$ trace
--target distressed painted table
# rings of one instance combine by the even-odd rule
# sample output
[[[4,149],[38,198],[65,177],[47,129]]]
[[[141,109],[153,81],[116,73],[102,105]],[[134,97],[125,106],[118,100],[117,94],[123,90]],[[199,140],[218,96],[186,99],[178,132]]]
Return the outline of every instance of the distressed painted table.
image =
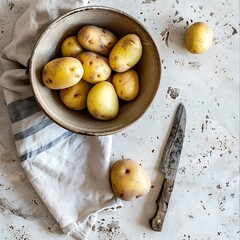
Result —
[[[222,0],[216,1],[152,0],[105,1],[89,0],[88,5],[104,5],[121,9],[132,15],[145,25],[155,40],[160,53],[163,71],[160,88],[150,108],[142,118],[126,130],[113,136],[113,143],[112,160],[128,157],[136,160],[144,166],[150,175],[152,183],[152,188],[148,195],[131,202],[124,202],[124,208],[116,212],[104,212],[99,215],[99,220],[88,239],[160,240],[235,240],[239,239],[239,1],[233,0]],[[23,239],[28,240],[73,239],[62,234],[58,226],[32,188],[18,162],[9,120],[3,94],[1,89],[0,96],[0,232],[1,239]],[[180,101],[185,104],[188,117],[185,142],[180,163],[180,167],[162,232],[154,232],[149,228],[148,219],[153,215],[156,206],[155,201],[162,182],[162,176],[158,171],[159,160],[166,139],[173,114]],[[183,44],[183,35],[186,28],[192,23],[198,21],[204,21],[210,24],[214,31],[214,43],[209,52],[201,55],[193,55],[187,52]],[[0,0],[0,44],[1,50],[11,41],[13,28],[17,18],[24,12],[31,0]]]

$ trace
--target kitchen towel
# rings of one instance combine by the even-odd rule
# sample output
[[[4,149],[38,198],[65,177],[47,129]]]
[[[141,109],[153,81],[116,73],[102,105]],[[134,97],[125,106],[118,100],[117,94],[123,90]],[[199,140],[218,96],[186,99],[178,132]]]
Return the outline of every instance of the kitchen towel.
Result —
[[[121,201],[115,197],[111,189],[109,181],[109,171],[112,142],[112,136],[104,136],[100,137],[79,135],[68,131],[56,124],[43,113],[37,104],[33,96],[29,83],[29,77],[26,72],[29,59],[35,42],[46,26],[56,18],[70,10],[86,5],[84,0],[37,0],[32,2],[25,12],[18,20],[14,30],[12,42],[4,48],[1,57],[1,62],[4,72],[0,79],[4,93],[15,139],[16,147],[21,164],[29,180],[36,191],[64,232],[78,239],[87,239],[92,227],[97,220],[97,215],[99,211],[106,210],[114,210],[121,207]]]

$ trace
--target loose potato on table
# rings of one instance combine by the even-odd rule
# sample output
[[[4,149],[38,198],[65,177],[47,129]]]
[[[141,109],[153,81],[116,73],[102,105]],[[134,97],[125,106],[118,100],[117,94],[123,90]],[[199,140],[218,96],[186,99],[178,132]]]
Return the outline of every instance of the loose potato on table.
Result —
[[[61,48],[61,52],[62,56],[67,57],[75,57],[79,54],[84,51],[84,49],[80,44],[76,36],[69,36],[71,37],[67,37],[62,43]]]
[[[57,90],[66,88],[70,87],[74,85],[80,81],[83,75],[83,68],[82,64],[78,59],[71,57],[60,57],[62,58],[57,58],[52,60],[45,65],[42,72],[42,80],[43,82],[48,88]]]
[[[112,82],[116,90],[118,97],[126,101],[130,101],[134,99],[135,99],[139,92],[139,78],[137,72],[133,69],[131,69],[127,71],[122,73],[116,73],[113,75]]]
[[[186,47],[188,51],[194,54],[199,54],[208,51],[211,46],[213,39],[213,32],[210,26],[203,22],[197,22],[193,24],[186,30],[184,38],[185,44]]]
[[[87,96],[92,86],[93,85],[83,80],[80,80],[78,83],[71,87],[64,89],[60,90],[60,92],[59,94],[62,101],[67,107],[73,110],[81,110],[87,107]]]
[[[130,201],[147,194],[150,190],[151,186],[151,182],[149,177],[145,169],[135,161],[131,159],[122,159],[113,163],[110,170],[110,181],[113,192],[120,198],[126,201]]]
[[[111,74],[112,69],[111,68],[108,62],[108,59],[98,54],[93,52],[88,51],[86,52],[80,53],[76,58],[81,61],[82,65],[83,65],[84,73],[82,78],[86,81],[90,83],[95,84],[95,83],[107,80]]]
[[[106,29],[96,26],[91,25],[87,25],[87,26],[82,27],[79,31],[77,35],[79,43],[86,49],[100,54],[103,55],[108,55],[110,51],[117,41],[118,40],[116,36],[110,31]]]
[[[128,34],[124,36],[114,45],[109,55],[109,62],[112,69],[117,72],[124,72],[128,70],[138,63],[142,55],[142,44],[140,38],[135,34]]]

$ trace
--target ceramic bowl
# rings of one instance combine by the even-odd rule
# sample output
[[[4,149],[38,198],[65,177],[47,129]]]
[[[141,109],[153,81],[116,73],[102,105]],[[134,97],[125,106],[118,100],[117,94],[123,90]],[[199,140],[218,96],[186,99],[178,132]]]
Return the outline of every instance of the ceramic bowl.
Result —
[[[59,17],[48,26],[41,35],[36,43],[31,56],[29,64],[29,69],[30,81],[34,96],[36,100],[44,112],[55,122],[64,128],[76,133],[99,136],[107,135],[119,132],[134,123],[144,114],[151,104],[159,87],[161,75],[161,65],[159,53],[154,41],[144,26],[137,20],[128,14],[114,8],[95,6],[75,9]],[[49,89],[42,83],[41,74],[44,65],[49,61],[60,56],[60,47],[63,40],[68,36],[77,34],[80,28],[90,24],[95,25],[109,30],[116,34],[119,38],[129,33],[135,33],[140,37],[143,47],[143,54],[138,64],[134,67],[139,74],[140,84],[140,90],[137,98],[130,102],[120,102],[120,107],[118,115],[115,119],[107,121],[98,120],[91,116],[87,110],[78,111],[74,111],[64,106],[59,97],[58,91]]]

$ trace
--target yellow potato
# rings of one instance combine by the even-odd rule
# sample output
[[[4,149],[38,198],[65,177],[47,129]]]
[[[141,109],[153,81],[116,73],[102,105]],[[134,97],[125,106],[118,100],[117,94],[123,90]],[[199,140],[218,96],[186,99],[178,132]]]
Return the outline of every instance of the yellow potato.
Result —
[[[91,115],[97,119],[102,120],[110,120],[116,117],[118,113],[119,108],[119,104],[117,95],[113,86],[110,82],[104,81],[99,83],[98,83],[92,87],[88,94],[87,99],[87,108]]]
[[[130,101],[134,99],[135,99],[139,92],[139,78],[137,73],[134,69],[130,69],[125,72],[121,73],[115,73],[113,76],[112,83],[114,86],[116,90],[118,97],[126,101]]]
[[[98,53],[102,55],[108,55],[110,51],[117,41],[118,40],[116,36],[110,31],[106,29],[91,25],[89,25],[82,27],[79,31],[77,36],[79,42],[85,49]]]
[[[62,56],[67,57],[75,57],[79,54],[84,51],[84,49],[80,44],[76,36],[69,36],[71,37],[67,37],[62,43],[61,48],[61,52]]]
[[[208,51],[211,46],[213,38],[213,32],[210,26],[203,22],[197,22],[193,24],[186,30],[184,38],[185,44],[186,47],[188,51],[194,54],[200,54],[204,52]]]
[[[76,58],[81,61],[82,65],[83,65],[84,73],[82,78],[86,81],[93,84],[103,81],[107,80],[111,74],[112,69],[111,68],[108,62],[108,59],[96,53],[87,51],[87,52],[80,53]]]
[[[67,107],[73,110],[81,110],[87,107],[87,96],[92,86],[93,85],[83,80],[81,80],[76,84],[71,87],[64,89],[60,90],[59,94],[62,101]]]
[[[124,36],[114,45],[109,55],[109,61],[110,65],[114,71],[119,72],[124,72],[128,70],[138,63],[142,55],[142,44],[140,39],[137,35],[133,34],[128,34]]]
[[[135,161],[130,159],[122,159],[113,163],[110,170],[110,181],[113,192],[121,199],[126,201],[130,201],[147,194],[150,191],[151,187],[151,182],[149,177],[145,169]]]
[[[42,72],[42,80],[43,82],[48,88],[53,89],[62,89],[70,87],[74,85],[80,81],[83,75],[83,67],[81,63],[78,59],[71,57],[60,57],[62,58],[57,58],[52,60],[45,65]]]

